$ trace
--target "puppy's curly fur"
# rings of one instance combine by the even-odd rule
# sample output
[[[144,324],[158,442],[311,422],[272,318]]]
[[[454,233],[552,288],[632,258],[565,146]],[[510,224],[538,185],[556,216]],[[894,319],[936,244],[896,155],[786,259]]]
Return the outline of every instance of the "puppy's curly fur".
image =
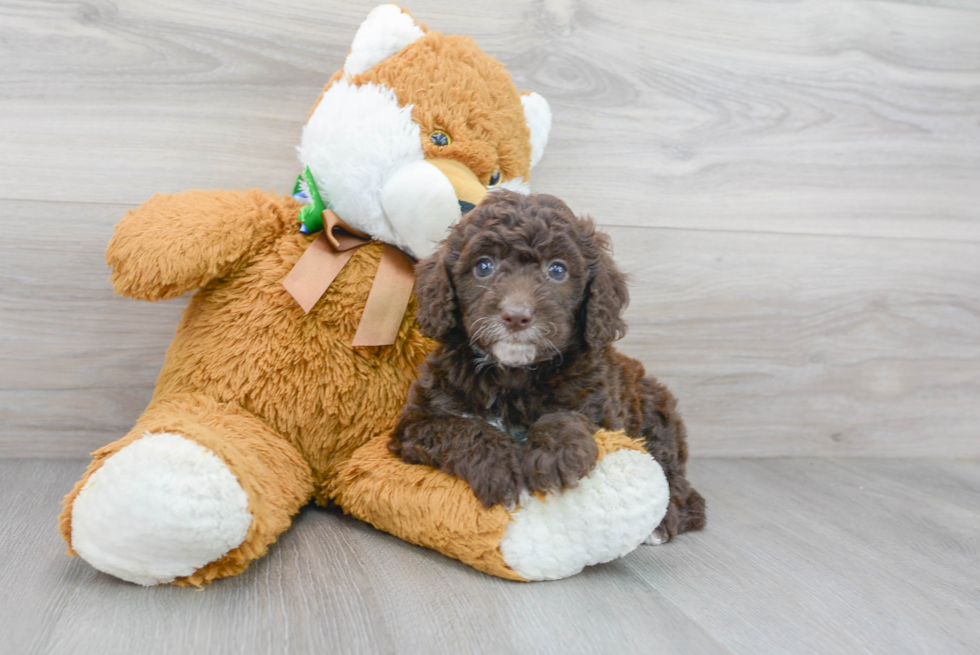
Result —
[[[611,260],[608,236],[595,230],[592,220],[575,217],[566,205],[552,196],[494,192],[454,228],[437,253],[417,265],[418,322],[423,332],[441,343],[424,363],[393,434],[390,449],[405,461],[438,467],[467,481],[484,505],[515,505],[523,488],[542,493],[575,485],[597,462],[597,449],[592,436],[600,427],[644,438],[647,449],[665,469],[671,492],[669,510],[650,541],[664,542],[681,532],[703,528],[706,503],[685,479],[686,431],[671,393],[653,378],[645,377],[642,364],[617,352],[611,345],[627,331],[621,315],[628,302],[627,282]]]

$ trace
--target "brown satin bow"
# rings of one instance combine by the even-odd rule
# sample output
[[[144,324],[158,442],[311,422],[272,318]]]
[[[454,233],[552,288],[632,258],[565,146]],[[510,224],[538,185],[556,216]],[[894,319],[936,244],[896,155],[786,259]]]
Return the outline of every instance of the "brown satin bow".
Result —
[[[326,291],[357,248],[371,242],[368,236],[350,227],[329,209],[322,212],[324,230],[308,247],[284,280],[283,285],[305,312],[309,312]],[[408,304],[414,284],[413,261],[400,250],[388,244],[384,244],[381,259],[363,313],[351,346],[386,346],[394,343]]]

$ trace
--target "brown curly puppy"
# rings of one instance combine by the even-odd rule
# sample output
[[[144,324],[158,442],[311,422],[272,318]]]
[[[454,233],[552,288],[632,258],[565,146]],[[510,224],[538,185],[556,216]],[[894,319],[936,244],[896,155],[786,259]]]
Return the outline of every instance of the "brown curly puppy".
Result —
[[[611,260],[607,235],[595,231],[592,220],[577,218],[557,197],[494,192],[456,226],[436,254],[416,265],[417,320],[423,332],[441,343],[423,365],[392,437],[391,450],[405,461],[433,466],[466,480],[484,505],[515,505],[523,488],[542,493],[575,485],[597,462],[597,449],[592,436],[600,427],[643,438],[647,449],[664,468],[672,492],[668,513],[648,542],[658,543],[705,525],[705,501],[685,480],[686,431],[668,389],[646,376],[640,363],[617,352],[611,344],[627,330],[621,315],[629,300],[625,279]]]

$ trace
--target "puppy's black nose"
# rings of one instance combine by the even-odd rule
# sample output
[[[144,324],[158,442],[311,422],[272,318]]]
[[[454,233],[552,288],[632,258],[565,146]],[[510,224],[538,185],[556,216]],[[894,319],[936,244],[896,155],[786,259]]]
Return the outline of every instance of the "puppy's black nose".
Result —
[[[533,310],[529,305],[522,303],[508,303],[503,306],[501,310],[501,318],[508,329],[514,331],[518,331],[523,330],[530,326],[533,319]]]

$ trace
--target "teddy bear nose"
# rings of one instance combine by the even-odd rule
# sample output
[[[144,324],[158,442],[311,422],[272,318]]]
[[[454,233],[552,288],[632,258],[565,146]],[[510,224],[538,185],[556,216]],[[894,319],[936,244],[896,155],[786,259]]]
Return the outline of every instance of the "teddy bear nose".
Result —
[[[533,311],[531,307],[524,303],[508,303],[503,306],[501,310],[501,318],[508,330],[517,331],[523,330],[530,326],[533,319]]]

